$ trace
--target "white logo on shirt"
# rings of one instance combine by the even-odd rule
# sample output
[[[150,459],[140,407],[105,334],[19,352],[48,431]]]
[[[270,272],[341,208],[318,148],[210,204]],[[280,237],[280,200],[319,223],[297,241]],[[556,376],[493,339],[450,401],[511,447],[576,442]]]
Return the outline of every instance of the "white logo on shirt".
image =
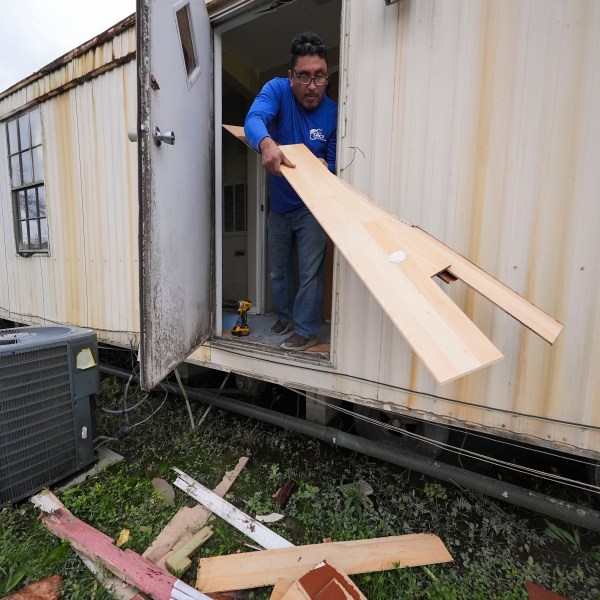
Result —
[[[320,129],[311,129],[309,132],[311,141],[312,140],[325,140],[325,138],[323,134],[322,129],[318,128]]]

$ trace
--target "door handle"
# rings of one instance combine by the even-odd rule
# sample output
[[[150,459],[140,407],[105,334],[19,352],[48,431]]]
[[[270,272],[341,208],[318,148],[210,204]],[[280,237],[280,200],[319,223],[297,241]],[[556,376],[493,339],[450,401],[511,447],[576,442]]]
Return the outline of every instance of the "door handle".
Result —
[[[170,145],[174,145],[175,141],[175,135],[173,131],[169,131],[161,132],[160,128],[157,125],[154,129],[153,136],[154,141],[157,146],[160,146],[162,142]]]

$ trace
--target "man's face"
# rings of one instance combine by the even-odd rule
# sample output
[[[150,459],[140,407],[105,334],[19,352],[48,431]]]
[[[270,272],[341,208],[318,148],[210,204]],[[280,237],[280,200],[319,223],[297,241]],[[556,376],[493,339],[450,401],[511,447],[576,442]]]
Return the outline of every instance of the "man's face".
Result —
[[[296,75],[313,77],[322,76],[327,76],[327,64],[325,60],[316,55],[299,57],[295,66],[294,71],[288,71],[288,75],[290,79],[290,84],[294,95],[298,103],[307,110],[313,110],[319,105],[325,93],[326,86],[317,86],[313,80],[307,85],[301,83]]]

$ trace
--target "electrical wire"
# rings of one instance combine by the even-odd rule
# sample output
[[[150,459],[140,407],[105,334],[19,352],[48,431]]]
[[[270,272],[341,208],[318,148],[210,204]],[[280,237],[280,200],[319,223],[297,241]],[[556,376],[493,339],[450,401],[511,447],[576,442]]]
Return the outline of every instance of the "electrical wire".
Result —
[[[168,397],[168,390],[167,390],[161,385],[159,386],[163,388],[164,392],[165,390],[165,395],[162,402],[158,408],[152,412],[149,416],[135,424],[130,427],[130,430],[132,430],[140,425],[144,423],[154,416],[157,412],[161,410],[165,403]]]
[[[150,394],[146,393],[142,399],[134,405],[126,408],[120,409],[110,409],[103,407],[99,407],[100,410],[105,413],[111,415],[125,415],[137,409],[149,398]]]
[[[466,456],[490,464],[555,482],[584,491],[600,494],[600,487],[568,478],[521,465],[517,465],[492,457],[442,442],[434,441],[426,437],[381,421],[359,414],[316,397],[312,396],[294,388],[287,388],[296,393],[303,393],[313,401],[369,423],[427,443],[460,456]]]

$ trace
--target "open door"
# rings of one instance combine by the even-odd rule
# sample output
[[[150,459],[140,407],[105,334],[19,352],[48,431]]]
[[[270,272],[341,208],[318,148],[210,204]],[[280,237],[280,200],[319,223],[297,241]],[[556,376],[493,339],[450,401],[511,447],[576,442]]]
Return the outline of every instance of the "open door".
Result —
[[[172,369],[208,338],[210,332],[213,171],[213,120],[212,33],[204,1],[194,0],[138,0],[137,13],[138,116],[140,220],[140,278],[141,384],[144,389],[152,389]]]

